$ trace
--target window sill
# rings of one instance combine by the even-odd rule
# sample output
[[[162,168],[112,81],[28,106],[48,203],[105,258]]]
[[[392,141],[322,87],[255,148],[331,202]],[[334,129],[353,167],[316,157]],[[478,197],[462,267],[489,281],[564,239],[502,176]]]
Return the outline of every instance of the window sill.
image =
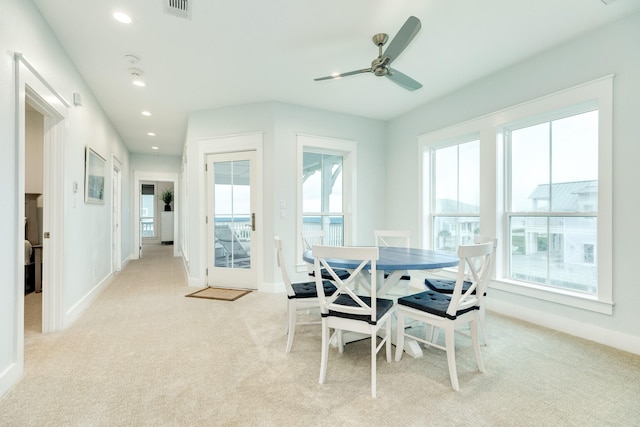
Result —
[[[599,300],[595,297],[568,291],[550,289],[523,282],[511,281],[504,279],[492,280],[490,284],[490,288],[497,289],[501,291],[564,305],[608,315],[613,315],[613,301],[603,301]]]

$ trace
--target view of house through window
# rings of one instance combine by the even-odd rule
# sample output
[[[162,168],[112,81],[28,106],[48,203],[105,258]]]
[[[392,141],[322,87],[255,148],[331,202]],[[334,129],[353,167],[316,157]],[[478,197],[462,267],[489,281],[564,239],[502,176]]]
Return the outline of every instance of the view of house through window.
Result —
[[[456,253],[458,245],[472,243],[474,234],[479,234],[480,177],[479,173],[480,159],[480,140],[474,140],[448,146],[432,148],[431,153],[433,176],[432,180],[433,204],[432,210],[433,249]]]
[[[504,291],[600,313],[611,314],[613,305],[612,206],[612,137],[613,75],[592,81],[422,135],[418,140],[423,149],[422,178],[423,241],[435,250],[455,251],[457,245],[471,241],[475,233],[498,238],[494,277],[491,286]]]
[[[593,294],[597,294],[597,224],[598,202],[598,110],[568,116],[559,116],[550,120],[523,127],[506,129],[505,134],[508,149],[509,183],[508,224],[509,230],[509,278],[517,280]]]
[[[326,238],[325,244],[339,246],[343,245],[344,239],[343,186],[343,156],[339,154],[324,153],[305,149],[303,153],[302,202],[303,217],[302,221],[303,231],[324,230]]]

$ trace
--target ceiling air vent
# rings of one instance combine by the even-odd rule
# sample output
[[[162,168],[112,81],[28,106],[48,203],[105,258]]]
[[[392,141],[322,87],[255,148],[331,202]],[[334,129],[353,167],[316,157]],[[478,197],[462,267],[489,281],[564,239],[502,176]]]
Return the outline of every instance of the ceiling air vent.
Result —
[[[192,0],[164,0],[165,4],[165,10],[167,13],[181,18],[190,19],[191,15],[191,6]]]

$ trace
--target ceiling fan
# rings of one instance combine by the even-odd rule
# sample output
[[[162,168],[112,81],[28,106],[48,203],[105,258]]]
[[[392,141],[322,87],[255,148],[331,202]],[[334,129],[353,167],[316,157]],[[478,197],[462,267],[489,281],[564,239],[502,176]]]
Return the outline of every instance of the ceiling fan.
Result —
[[[377,76],[385,76],[398,85],[408,90],[413,91],[423,87],[420,83],[408,76],[390,67],[390,64],[400,55],[413,39],[421,28],[420,20],[414,16],[410,16],[390,43],[383,54],[382,48],[388,40],[388,35],[384,33],[375,34],[372,39],[374,44],[379,47],[379,56],[373,60],[370,68],[341,73],[319,78],[315,78],[314,81],[330,80],[363,73],[373,73]]]

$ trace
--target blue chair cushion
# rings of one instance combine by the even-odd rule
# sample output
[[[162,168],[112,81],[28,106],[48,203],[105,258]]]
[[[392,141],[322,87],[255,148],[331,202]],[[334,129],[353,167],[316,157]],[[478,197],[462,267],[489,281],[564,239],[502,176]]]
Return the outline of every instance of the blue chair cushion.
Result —
[[[455,280],[441,279],[425,278],[425,284],[429,290],[435,291],[441,293],[448,294],[452,294],[455,286]],[[462,293],[466,292],[473,283],[464,280],[463,285]],[[475,294],[475,291],[471,293]]]
[[[400,279],[401,280],[406,280],[410,281],[411,279],[412,278],[408,275],[402,275]],[[385,279],[388,278],[391,273],[390,271],[385,271],[384,273],[384,277]]]
[[[376,317],[375,321],[371,321],[371,317],[366,315],[358,315],[331,310],[327,313],[322,314],[323,317],[333,316],[367,322],[374,325],[390,310],[393,308],[394,302],[391,300],[380,298],[376,298]],[[359,305],[352,297],[347,294],[341,294],[335,301],[336,304],[354,307],[358,307]],[[371,297],[359,296],[362,301],[369,306],[371,306]]]
[[[291,296],[290,294],[288,297],[289,299],[302,298],[314,298],[318,296],[315,282],[303,282],[299,283],[293,283],[292,286],[295,295]],[[327,280],[323,281],[323,286],[325,295],[333,295],[337,289],[333,283]]]
[[[350,275],[349,271],[338,269],[334,270],[334,271],[341,280],[343,280],[347,279]],[[321,271],[322,278],[325,280],[333,280],[333,278],[329,272],[325,269],[323,268]],[[308,272],[311,277],[315,277],[315,271]]]
[[[398,304],[441,317],[445,317],[453,320],[458,316],[467,312],[478,309],[478,307],[474,306],[458,311],[456,314],[452,316],[446,313],[448,307],[450,302],[451,296],[433,291],[427,291],[403,297],[398,299]]]

